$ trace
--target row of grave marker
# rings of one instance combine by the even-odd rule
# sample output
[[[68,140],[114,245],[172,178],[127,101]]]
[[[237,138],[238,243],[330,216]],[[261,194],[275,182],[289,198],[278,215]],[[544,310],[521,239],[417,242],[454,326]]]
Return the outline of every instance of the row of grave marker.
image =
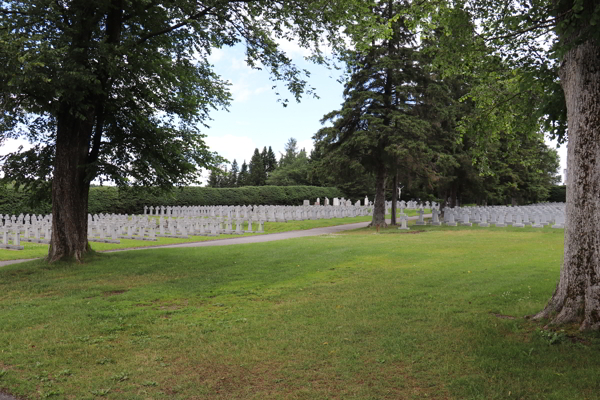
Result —
[[[523,227],[530,226],[536,228],[542,228],[548,226],[557,229],[565,228],[565,203],[546,203],[529,206],[511,207],[501,206],[479,207],[468,207],[444,208],[443,222],[440,218],[441,212],[437,209],[432,209],[432,216],[431,225],[464,226],[472,226],[474,223],[481,227],[488,227],[492,225],[499,227],[513,226],[514,227]],[[424,211],[420,209],[418,218],[414,225],[426,225],[424,218]],[[407,218],[403,213],[400,218],[401,225],[398,229],[409,229],[406,224]]]
[[[110,214],[88,215],[88,241],[116,243],[121,239],[154,240],[161,237],[169,237],[186,238],[190,236],[216,236],[224,234],[264,233],[264,222],[285,222],[289,220],[322,219],[352,217],[369,214],[369,207],[343,207],[329,208],[309,206],[212,206],[210,207],[168,207],[172,216],[128,215]],[[0,248],[22,250],[21,242],[26,241],[49,244],[50,240],[52,221],[52,215],[40,216],[22,214],[18,216],[0,215],[0,231],[2,238]]]

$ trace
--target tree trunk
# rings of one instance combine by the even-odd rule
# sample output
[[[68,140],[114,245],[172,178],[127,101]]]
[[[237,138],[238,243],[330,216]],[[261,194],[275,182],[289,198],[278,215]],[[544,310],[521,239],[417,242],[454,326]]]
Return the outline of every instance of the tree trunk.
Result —
[[[73,259],[80,261],[89,248],[87,238],[87,228],[88,198],[90,181],[87,176],[87,169],[86,164],[88,155],[89,145],[93,124],[89,122],[92,118],[75,117],[68,110],[59,112],[56,142],[56,155],[53,175],[52,190],[52,234],[47,261],[52,262],[59,260]]]
[[[398,172],[396,171],[393,181],[392,203],[391,220],[391,225],[393,226],[397,225],[396,216],[397,211],[398,193]]]
[[[551,318],[550,324],[579,323],[581,330],[600,330],[600,47],[590,40],[571,49],[565,56],[560,70],[561,84],[565,94],[569,132],[568,155],[568,182],[564,258],[559,281],[555,292],[544,310],[533,317],[536,319]]]
[[[384,164],[380,163],[377,168],[376,175],[376,191],[372,222],[371,222],[370,226],[375,227],[377,226],[384,227],[386,226],[385,217],[385,187],[386,169]]]

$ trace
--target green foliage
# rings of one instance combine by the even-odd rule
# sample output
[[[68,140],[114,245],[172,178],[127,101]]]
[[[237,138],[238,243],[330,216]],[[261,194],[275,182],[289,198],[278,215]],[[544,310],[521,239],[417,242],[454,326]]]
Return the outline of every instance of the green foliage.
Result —
[[[311,161],[307,156],[305,151],[301,150],[295,157],[295,158],[290,161],[283,162],[277,169],[271,172],[267,180],[267,185],[285,186],[300,185],[314,185],[311,174]]]
[[[248,166],[249,171],[247,180],[246,181],[246,185],[251,186],[261,186],[265,185],[267,176],[264,164],[263,163],[263,158],[259,152],[258,148],[256,148]]]
[[[49,214],[52,210],[51,201],[49,197],[44,200],[42,200],[35,202],[32,201],[34,194],[22,188],[18,190],[12,185],[0,185],[0,214],[6,215],[33,214]]]
[[[91,187],[90,192],[88,206],[89,213],[94,214],[98,213],[137,214],[143,213],[143,206],[184,206],[207,205],[301,205],[305,199],[310,200],[312,204],[318,198],[332,198],[345,196],[339,189],[328,187],[294,186],[279,187],[275,186],[228,188],[192,187],[179,188],[165,194],[147,189],[131,189],[103,186],[101,187]],[[51,212],[51,206],[49,202],[43,203],[36,207],[27,207],[29,193],[25,191],[16,191],[11,188],[0,188],[0,213],[12,215],[25,214],[47,214]]]
[[[552,202],[566,202],[566,195],[567,187],[566,185],[558,186],[555,185],[550,188],[548,196],[547,201]]]
[[[237,186],[239,187],[246,186],[248,183],[249,172],[248,171],[248,165],[245,160],[244,160],[237,178]]]
[[[201,172],[198,168],[213,168],[223,161],[206,147],[200,127],[205,126],[211,110],[227,106],[231,98],[227,83],[217,75],[208,59],[213,49],[245,43],[247,64],[258,69],[259,63],[270,71],[274,82],[282,82],[296,100],[313,91],[306,88],[306,71],[297,68],[277,44],[277,40],[296,40],[302,48],[311,48],[316,62],[325,62],[319,47],[323,37],[338,51],[344,43],[337,30],[343,25],[358,18],[368,20],[368,4],[354,0],[341,0],[324,5],[322,1],[217,1],[192,4],[187,1],[121,2],[80,0],[49,5],[43,0],[26,0],[18,2],[4,2],[0,8],[0,84],[3,114],[0,124],[0,143],[6,138],[23,136],[40,145],[33,150],[9,156],[3,168],[7,178],[25,183],[48,181],[53,172],[55,146],[81,146],[85,165],[73,165],[73,169],[86,167],[88,183],[97,177],[124,185],[168,186],[195,182]],[[65,141],[56,142],[59,134],[64,135]]]

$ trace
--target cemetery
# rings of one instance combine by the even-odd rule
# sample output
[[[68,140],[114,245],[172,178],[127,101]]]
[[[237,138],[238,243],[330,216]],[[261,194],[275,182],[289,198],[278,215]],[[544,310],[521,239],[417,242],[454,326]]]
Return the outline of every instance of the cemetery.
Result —
[[[376,233],[374,227],[325,236],[237,246],[171,249],[97,254],[80,267],[56,266],[49,269],[40,261],[0,268],[3,312],[1,386],[22,399],[42,397],[67,398],[68,393],[80,398],[192,398],[200,392],[203,398],[275,398],[283,392],[289,398],[359,397],[392,398],[490,398],[519,394],[517,398],[584,398],[595,390],[596,375],[600,370],[597,337],[576,335],[573,330],[553,331],[522,317],[537,311],[554,288],[562,254],[563,229],[551,229],[561,220],[562,204],[515,207],[466,207],[449,210],[433,225],[438,205],[430,203],[432,218],[423,218],[426,226],[410,220],[407,227],[421,235],[401,235],[404,231],[391,226]],[[149,236],[147,222],[163,219],[165,235],[191,233],[196,220],[224,218],[224,229],[236,230],[236,208],[176,209],[148,209],[146,215],[128,216],[129,225],[112,216],[91,216],[93,236],[113,240],[107,225],[119,226],[118,236]],[[267,221],[292,217],[293,212],[318,208],[314,205],[280,209],[258,208],[257,221],[263,213],[264,225],[285,223]],[[399,203],[397,211],[421,217],[427,204]],[[157,241],[162,239],[157,221],[154,230]],[[545,228],[534,228],[536,220],[546,221]],[[239,219],[244,219],[244,209],[238,208]],[[448,225],[452,215],[457,226]],[[252,219],[252,231],[259,230]]]
[[[217,400],[518,399],[529,400],[600,399],[600,173],[600,119],[598,115],[600,48],[596,26],[600,11],[599,2],[421,2],[344,0],[312,1],[57,1],[21,0],[0,3],[0,348],[0,400]]]
[[[368,217],[372,211],[372,204],[366,199],[366,205],[336,198],[331,201],[326,197],[322,207],[318,198],[312,206],[307,199],[302,206],[168,206],[144,206],[143,214],[131,215],[105,214],[88,215],[88,242],[119,244],[122,239],[157,242],[162,238],[218,237],[224,235],[263,234],[265,223],[295,221]],[[517,207],[496,206],[484,207],[466,207],[446,208],[442,214],[436,202],[399,201],[397,205],[397,215],[401,230],[408,230],[406,211],[413,210],[418,217],[415,226],[433,225],[438,226],[465,226],[526,227],[541,228],[548,225],[554,228],[565,228],[564,203],[554,203]],[[0,215],[1,249],[14,250],[24,250],[24,243],[50,244],[52,215]],[[386,202],[386,214],[390,215],[392,207],[391,202]],[[433,215],[427,222],[424,217],[425,209]]]

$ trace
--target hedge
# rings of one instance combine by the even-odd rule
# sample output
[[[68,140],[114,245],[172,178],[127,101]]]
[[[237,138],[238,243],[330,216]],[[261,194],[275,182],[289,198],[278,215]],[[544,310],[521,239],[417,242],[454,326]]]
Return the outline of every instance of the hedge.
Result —
[[[552,186],[549,191],[548,200],[546,201],[553,202],[566,202],[566,193],[567,187],[564,185],[560,186]]]
[[[320,197],[322,202],[324,198],[344,197],[343,193],[338,188],[328,187],[296,186],[271,186],[228,188],[187,187],[174,189],[171,193],[161,193],[148,189],[122,189],[104,186],[90,188],[88,207],[89,213],[142,214],[144,206],[191,206],[214,205],[301,205],[305,199],[310,200],[312,205]],[[0,188],[0,214],[47,214],[51,212],[51,206],[50,201],[34,207],[27,205],[29,198],[27,192],[17,192],[10,188]]]

